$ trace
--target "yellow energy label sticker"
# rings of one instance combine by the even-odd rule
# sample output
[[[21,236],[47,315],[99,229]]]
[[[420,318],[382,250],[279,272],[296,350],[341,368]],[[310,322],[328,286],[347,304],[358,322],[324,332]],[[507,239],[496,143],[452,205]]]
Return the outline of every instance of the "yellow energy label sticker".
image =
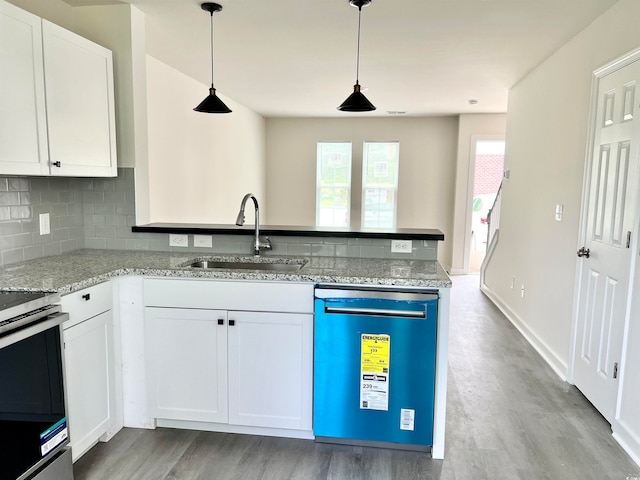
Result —
[[[381,410],[388,411],[389,383],[390,336],[377,334],[361,334],[361,344],[360,407],[362,409]]]

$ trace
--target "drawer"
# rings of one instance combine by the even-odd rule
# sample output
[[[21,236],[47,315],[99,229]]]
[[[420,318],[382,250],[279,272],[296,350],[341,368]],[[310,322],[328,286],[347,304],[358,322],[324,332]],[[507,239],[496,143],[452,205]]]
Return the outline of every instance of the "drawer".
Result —
[[[313,313],[313,299],[314,285],[308,283],[280,282],[224,281],[197,279],[166,279],[144,279],[144,298],[146,307],[194,308],[205,309],[259,311],[302,313]]]
[[[62,310],[69,313],[69,320],[63,324],[63,328],[66,329],[85,320],[112,309],[113,299],[112,285],[111,282],[104,282],[82,290],[71,293],[62,297],[61,304]]]

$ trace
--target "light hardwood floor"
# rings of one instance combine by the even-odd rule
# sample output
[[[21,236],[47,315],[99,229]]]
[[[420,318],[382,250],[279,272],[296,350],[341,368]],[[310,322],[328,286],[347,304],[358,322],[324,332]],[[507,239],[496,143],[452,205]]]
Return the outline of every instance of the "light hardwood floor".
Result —
[[[74,465],[75,479],[223,480],[345,479],[439,479],[446,480],[488,479],[615,480],[640,479],[640,468],[635,465],[612,438],[609,425],[580,393],[577,389],[561,381],[508,321],[478,290],[478,276],[460,276],[453,279],[445,461],[432,460],[428,454],[357,447],[317,444],[312,441],[166,429],[148,430],[124,429],[108,443],[98,444]]]

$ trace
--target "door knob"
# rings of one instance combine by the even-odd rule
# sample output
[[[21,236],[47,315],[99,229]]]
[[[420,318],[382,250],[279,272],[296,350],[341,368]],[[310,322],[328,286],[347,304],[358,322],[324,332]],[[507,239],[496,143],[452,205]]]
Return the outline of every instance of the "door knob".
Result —
[[[581,247],[577,252],[578,257],[582,257],[589,258],[590,256],[590,249],[583,247]]]

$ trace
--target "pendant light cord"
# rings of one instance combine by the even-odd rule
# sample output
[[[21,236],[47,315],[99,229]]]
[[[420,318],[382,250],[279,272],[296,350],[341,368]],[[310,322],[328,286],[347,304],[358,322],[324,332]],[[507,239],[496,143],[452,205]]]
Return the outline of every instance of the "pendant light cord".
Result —
[[[213,21],[213,10],[211,13],[210,31],[211,37],[210,41],[211,53],[211,88],[214,88],[214,81],[213,83],[214,75],[214,42]]]
[[[361,13],[362,7],[358,5],[358,23],[357,44],[357,59],[356,66],[357,64],[356,71],[356,85],[360,84],[359,83],[359,61],[360,45],[360,41],[361,19]]]

